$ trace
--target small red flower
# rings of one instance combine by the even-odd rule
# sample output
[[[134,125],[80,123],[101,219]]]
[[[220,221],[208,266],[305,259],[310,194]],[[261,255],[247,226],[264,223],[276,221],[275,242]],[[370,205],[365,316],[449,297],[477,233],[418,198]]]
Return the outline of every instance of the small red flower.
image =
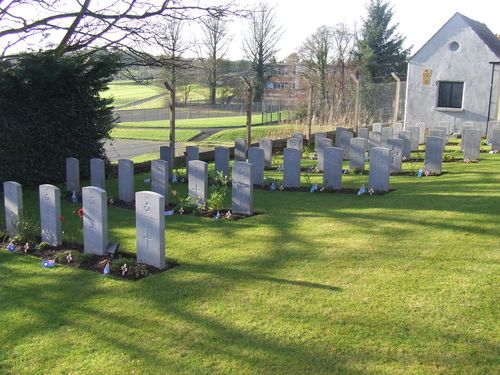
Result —
[[[59,219],[61,222],[64,221],[64,217],[65,216],[61,215],[60,214]]]
[[[80,208],[77,212],[77,215],[81,218],[79,219],[83,219],[84,213],[83,208]]]

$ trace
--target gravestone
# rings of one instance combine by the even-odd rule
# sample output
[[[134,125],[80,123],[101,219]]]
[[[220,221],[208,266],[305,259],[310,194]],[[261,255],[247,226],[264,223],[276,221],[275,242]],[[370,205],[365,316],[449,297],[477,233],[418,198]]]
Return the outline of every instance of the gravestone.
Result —
[[[434,130],[439,130],[443,131],[444,135],[445,135],[444,140],[445,138],[445,143],[448,143],[449,139],[449,135],[448,128],[443,126],[438,126],[437,128],[436,126]]]
[[[78,159],[71,157],[66,159],[66,190],[71,193],[74,192],[78,194],[80,193],[80,180],[79,161]]]
[[[419,144],[424,144],[425,142],[425,133],[426,129],[425,124],[424,122],[418,122],[414,125],[419,128]]]
[[[469,122],[470,123],[464,123],[463,128],[462,126],[461,139],[462,139],[461,146],[461,151],[463,152],[466,134],[466,131],[469,130],[475,130],[474,124]]]
[[[300,150],[302,150],[302,139],[294,137],[292,137],[287,139],[287,147],[290,148],[294,148]]]
[[[343,149],[336,147],[327,147],[323,149],[324,157],[324,163],[323,184],[324,188],[329,189],[338,190],[342,189],[342,176],[343,154]],[[353,138],[352,141],[359,139],[360,138]]]
[[[300,140],[300,149],[304,148],[303,147],[303,145],[304,135],[301,133],[294,133],[292,136],[292,138],[296,138]]]
[[[215,147],[215,173],[220,172],[225,176],[229,176],[229,169],[230,161],[229,163],[230,157],[230,152],[229,148],[223,147],[217,146],[219,147]]]
[[[273,143],[272,139],[266,138],[262,138],[259,143],[259,147],[263,149],[264,151],[264,165],[269,168],[272,167],[272,161]]]
[[[235,140],[234,155],[234,161],[246,161],[246,139],[242,138],[236,138]]]
[[[411,151],[418,151],[419,146],[420,132],[420,128],[415,126],[416,127],[408,127],[407,130],[408,131],[410,132],[411,137],[410,141],[411,139]]]
[[[126,202],[132,202],[134,199],[134,164],[131,160],[125,159],[118,159],[118,171],[119,193],[119,199]]]
[[[480,158],[481,135],[481,131],[476,129],[466,129],[463,146],[464,159],[472,161],[479,160]]]
[[[358,130],[358,138],[362,138],[368,141],[369,137],[369,129],[366,127],[360,127]]]
[[[332,147],[333,142],[331,139],[324,137],[326,138],[321,138],[317,140],[316,141],[317,164],[317,168],[321,171],[323,171],[324,165],[324,149],[327,147]]]
[[[407,131],[401,130],[398,134],[398,138],[403,140],[403,155],[402,153],[403,160],[410,160],[411,158],[411,132],[406,130]]]
[[[186,176],[189,176],[189,162],[195,160],[199,160],[199,148],[196,146],[186,146],[185,156],[186,168]]]
[[[396,138],[398,136],[399,132],[403,130],[403,124],[399,122],[397,122],[393,124],[393,137]]]
[[[105,255],[108,245],[108,224],[107,195],[106,191],[98,187],[90,186],[82,187],[83,221],[84,243],[84,252],[88,254]]]
[[[373,131],[369,133],[369,148],[376,147],[380,147],[382,139],[381,134],[380,132],[373,132]]]
[[[249,163],[237,161],[233,163],[232,178],[232,212],[236,214],[249,215],[253,215],[253,169],[251,164]]]
[[[317,142],[322,138],[327,138],[327,134],[324,132],[316,132],[318,133],[314,133],[314,142],[315,150],[317,147]]]
[[[394,138],[393,133],[394,135],[394,129],[391,127],[384,127],[383,129],[382,127],[381,138],[381,146],[383,147],[387,147],[386,139]]]
[[[208,164],[205,162],[197,160],[193,160],[189,162],[188,189],[188,194],[195,203],[199,205],[203,205],[205,201],[208,196]]]
[[[168,146],[160,146],[160,160],[166,161],[168,163],[169,169],[169,176],[172,177],[173,175],[173,171],[175,163],[175,155],[171,152],[171,148]]]
[[[105,164],[104,160],[98,158],[94,158],[90,160],[90,178],[91,186],[97,187],[105,190]]]
[[[426,147],[425,154],[424,169],[428,172],[434,174],[442,174],[442,164],[444,145],[444,138],[440,137],[433,136],[429,136],[426,140]]]
[[[494,127],[495,128],[496,126],[500,126],[500,121],[491,121],[488,123],[487,136],[487,141],[488,143],[492,143]]]
[[[500,124],[494,124],[492,128],[491,137],[490,141],[492,145],[492,150],[500,151]]]
[[[40,214],[41,241],[46,242],[52,246],[57,246],[62,244],[61,213],[61,194],[59,188],[49,184],[39,185]]]
[[[451,133],[451,122],[449,121],[439,121],[437,127],[443,128],[444,131],[445,129],[445,134],[447,135]]]
[[[389,191],[390,162],[391,160],[391,150],[385,148],[379,147],[375,147],[371,149],[370,163],[369,180],[368,184],[370,189],[372,189],[377,192],[385,192]]]
[[[163,196],[168,204],[169,191],[168,190],[169,176],[168,172],[169,172],[168,162],[163,160],[152,160],[151,163],[151,191],[152,191]]]
[[[136,226],[136,252],[137,262],[146,264],[160,269],[164,269],[166,265],[165,256],[165,216],[164,212],[165,206],[165,199],[163,195],[147,191],[142,191],[135,194]]]
[[[400,173],[402,170],[402,160],[403,154],[404,140],[399,138],[392,138],[387,141],[388,147],[391,151],[391,155],[390,170],[391,173]]]
[[[343,156],[344,160],[348,160],[350,157],[350,141],[354,136],[353,132],[349,131],[343,131],[341,134],[341,138],[340,143],[341,147],[343,150]]]
[[[446,134],[444,130],[442,129],[433,129],[429,132],[429,136],[443,138],[441,139],[446,140]]]
[[[366,140],[361,138],[351,138],[350,141],[350,169],[355,169],[364,170],[365,162],[365,158]]]
[[[250,147],[248,151],[248,162],[252,165],[252,169],[253,185],[264,185],[264,150],[260,148],[256,147]]]
[[[7,233],[8,233],[10,237],[15,237],[18,233],[18,225],[22,219],[23,213],[23,208],[22,187],[19,183],[12,181],[7,181],[3,183],[4,195],[5,220]]]
[[[284,166],[283,164],[284,171],[284,182],[283,184],[285,188],[295,188],[300,187],[300,183],[301,165],[300,166],[301,158],[301,153],[298,149],[284,148]]]
[[[335,132],[335,147],[343,148],[342,147],[342,137],[343,133],[347,131],[349,129],[342,127],[336,127]]]
[[[382,129],[382,123],[373,123],[372,126],[372,132],[381,133]]]

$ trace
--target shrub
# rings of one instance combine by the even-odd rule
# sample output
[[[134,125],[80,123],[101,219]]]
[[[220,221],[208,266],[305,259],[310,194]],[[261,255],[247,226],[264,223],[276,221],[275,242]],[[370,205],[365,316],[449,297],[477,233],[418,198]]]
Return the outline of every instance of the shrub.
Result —
[[[118,68],[117,60],[113,54],[97,54],[91,57],[74,55],[61,56],[52,51],[24,54],[14,61],[0,61],[0,138],[2,142],[2,151],[0,155],[0,181],[13,180],[25,185],[34,185],[50,182],[55,183],[64,181],[65,167],[65,158],[71,156],[80,159],[80,166],[83,177],[88,175],[89,159],[94,157],[105,158],[103,140],[108,138],[114,123],[110,99],[100,98],[100,92],[106,88],[111,76]]]

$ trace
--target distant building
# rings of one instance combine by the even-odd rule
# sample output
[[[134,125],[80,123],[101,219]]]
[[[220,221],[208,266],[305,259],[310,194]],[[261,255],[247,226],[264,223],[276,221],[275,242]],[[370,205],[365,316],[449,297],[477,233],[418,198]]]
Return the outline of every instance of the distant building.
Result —
[[[285,107],[295,106],[301,102],[305,102],[307,94],[307,91],[302,74],[304,67],[299,63],[297,58],[292,55],[283,63],[272,64],[269,68],[266,74],[266,80],[263,97],[265,102],[271,104],[280,104]]]
[[[406,98],[405,125],[410,126],[418,122],[424,122],[428,128],[436,127],[440,121],[447,121],[451,123],[453,131],[460,132],[464,122],[473,122],[480,125],[485,132],[488,119],[493,122],[499,118],[498,102],[500,91],[500,40],[483,24],[456,12],[419,51],[409,59]]]

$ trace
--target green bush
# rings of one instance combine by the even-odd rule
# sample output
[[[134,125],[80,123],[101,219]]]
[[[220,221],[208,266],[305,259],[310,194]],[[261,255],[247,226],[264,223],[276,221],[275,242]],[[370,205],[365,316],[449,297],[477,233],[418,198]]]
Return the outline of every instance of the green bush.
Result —
[[[100,92],[106,88],[112,74],[118,70],[116,55],[103,53],[90,56],[67,55],[61,56],[52,51],[24,54],[14,61],[0,61],[0,138],[2,142],[2,151],[0,155],[0,181],[13,180],[25,185],[35,185],[48,182],[55,183],[65,181],[65,158],[71,156],[79,159],[81,172],[84,177],[88,175],[89,159],[94,157],[105,158],[103,144],[114,124],[114,118],[110,105],[112,101],[100,97]]]

